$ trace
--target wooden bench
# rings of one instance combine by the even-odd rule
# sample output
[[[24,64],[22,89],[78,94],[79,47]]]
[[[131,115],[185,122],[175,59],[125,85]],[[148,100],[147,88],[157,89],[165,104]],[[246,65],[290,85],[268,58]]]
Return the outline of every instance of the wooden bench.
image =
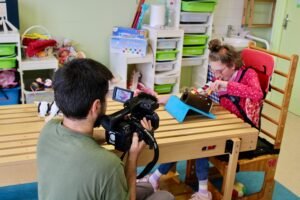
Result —
[[[225,150],[226,142],[230,140],[234,141],[232,158],[232,164],[227,171],[234,176],[238,151],[245,151],[254,149],[256,144],[258,131],[252,128],[234,115],[218,106],[214,106],[213,112],[218,118],[214,120],[197,116],[192,116],[187,118],[184,123],[180,124],[161,107],[157,111],[160,118],[160,126],[155,134],[160,150],[159,163],[198,158],[224,154]],[[0,186],[11,185],[36,181],[36,146],[40,131],[44,124],[44,119],[37,116],[37,106],[33,104],[24,105],[0,106]],[[153,158],[153,152],[147,148],[143,151],[139,160],[139,165],[145,165]],[[112,113],[123,108],[122,104],[109,100],[107,114]],[[95,138],[103,138],[103,129],[98,127],[95,131]],[[182,199],[186,198],[187,194],[190,195],[191,190],[186,188],[182,194],[177,194]],[[228,192],[231,191],[234,178],[227,179]],[[113,146],[103,144],[109,150],[113,150]],[[166,183],[165,188],[172,189]],[[215,147],[209,150],[207,146]],[[177,190],[175,185],[172,190]]]

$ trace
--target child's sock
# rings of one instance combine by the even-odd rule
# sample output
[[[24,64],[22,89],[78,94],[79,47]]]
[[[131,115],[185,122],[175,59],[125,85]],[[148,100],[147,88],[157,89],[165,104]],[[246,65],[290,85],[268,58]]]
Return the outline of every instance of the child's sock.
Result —
[[[199,187],[198,192],[205,196],[208,196],[208,192],[209,194],[208,189],[208,179],[204,180],[199,180]]]
[[[159,179],[162,174],[160,173],[158,169],[149,177],[149,182],[150,182],[154,189],[155,190],[159,189],[158,188],[158,185]]]

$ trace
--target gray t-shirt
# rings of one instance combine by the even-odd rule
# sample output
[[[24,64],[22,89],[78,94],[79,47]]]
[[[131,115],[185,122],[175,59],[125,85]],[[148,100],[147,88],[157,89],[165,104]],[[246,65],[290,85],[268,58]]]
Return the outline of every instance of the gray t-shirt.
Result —
[[[94,200],[98,199],[105,200],[121,200],[129,198],[129,191],[124,172],[124,167],[122,161],[114,154],[99,146],[93,138],[87,135],[75,132],[63,126],[59,120],[51,120],[44,127],[39,138],[37,149],[38,173],[38,184],[39,200]]]

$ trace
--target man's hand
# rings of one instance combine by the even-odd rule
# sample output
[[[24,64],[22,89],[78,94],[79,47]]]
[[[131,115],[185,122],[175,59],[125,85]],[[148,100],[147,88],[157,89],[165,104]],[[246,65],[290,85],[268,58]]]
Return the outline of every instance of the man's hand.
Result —
[[[138,134],[136,133],[134,133],[132,138],[132,142],[129,152],[129,159],[131,160],[135,160],[136,162],[141,151],[145,146],[145,142],[143,141],[141,141],[139,142]]]
[[[146,121],[148,120],[144,117],[141,121],[140,121],[143,127],[149,131],[153,131],[151,123],[151,120]]]

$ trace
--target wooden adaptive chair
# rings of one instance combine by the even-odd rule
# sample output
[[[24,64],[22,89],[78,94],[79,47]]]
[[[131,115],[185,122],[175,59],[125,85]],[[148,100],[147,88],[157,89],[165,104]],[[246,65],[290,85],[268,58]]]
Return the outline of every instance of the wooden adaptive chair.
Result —
[[[264,62],[270,63],[270,58],[275,58],[276,66],[272,76],[272,82],[269,87],[271,91],[264,100],[263,110],[262,108],[259,131],[260,131],[256,150],[249,152],[244,152],[240,153],[238,162],[237,171],[259,171],[264,172],[264,178],[261,190],[258,192],[238,199],[249,200],[255,200],[259,199],[264,200],[271,200],[275,182],[274,179],[281,143],[283,136],[292,89],[295,76],[298,59],[298,55],[287,56],[276,53],[260,48],[256,47],[254,43],[250,43],[247,49],[242,52],[242,58],[246,66],[249,65],[258,64],[264,66]],[[217,177],[226,177],[228,159],[226,155],[219,157],[214,157],[210,158],[210,162],[215,166],[210,171],[210,180]],[[212,193],[214,199],[223,199],[224,184],[221,188],[221,192],[209,180],[209,189]],[[191,174],[194,170],[194,161],[188,161],[187,168],[187,178],[192,181]],[[253,53],[257,55],[257,57],[246,57],[249,50]],[[265,56],[266,59],[260,59]]]

